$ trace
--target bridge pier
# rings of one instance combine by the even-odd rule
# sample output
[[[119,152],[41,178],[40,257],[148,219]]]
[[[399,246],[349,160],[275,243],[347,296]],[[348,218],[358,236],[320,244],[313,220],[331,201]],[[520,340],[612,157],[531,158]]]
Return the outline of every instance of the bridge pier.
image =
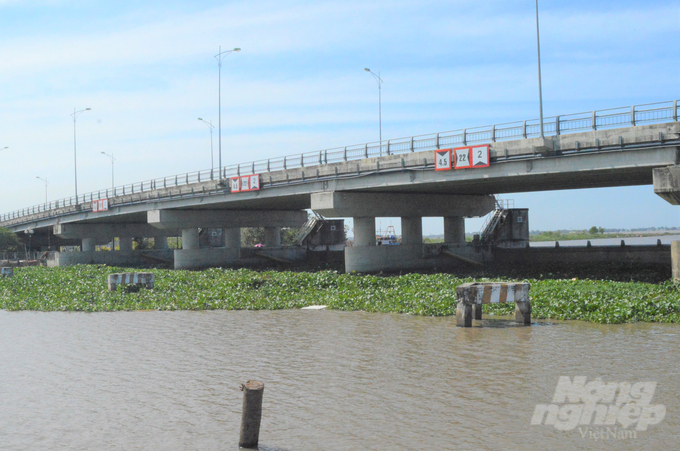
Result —
[[[144,255],[152,255],[164,260],[169,260],[173,257],[167,249],[167,236],[174,236],[180,232],[173,230],[159,230],[142,223],[121,224],[115,223],[66,223],[53,226],[54,236],[61,240],[71,240],[75,239],[81,241],[81,252],[56,253],[54,259],[47,260],[49,266],[66,266],[78,264],[136,265],[149,263],[144,259]],[[144,237],[155,238],[155,250],[133,250],[133,237]],[[113,246],[110,252],[95,252],[95,246],[101,244],[114,243],[113,237],[119,237],[119,248],[117,252]]]
[[[157,250],[168,250],[168,242],[167,237],[155,237],[154,240],[154,249]]]
[[[460,244],[465,243],[465,218],[460,216],[444,216],[444,243]]]
[[[82,239],[81,250],[83,252],[91,252],[95,250],[95,244],[96,242],[94,238],[84,238]]]
[[[313,210],[327,217],[354,217],[354,245],[345,249],[345,271],[350,272],[372,272],[423,269],[437,264],[436,255],[429,255],[430,249],[423,245],[422,232],[422,216],[441,216],[454,219],[446,220],[449,227],[449,239],[454,242],[464,241],[464,217],[482,216],[494,209],[495,203],[493,196],[479,195],[470,195],[377,193],[337,192],[312,193],[311,206]],[[375,217],[396,217],[401,217],[402,235],[402,245],[393,245],[376,246]]]
[[[182,249],[185,250],[199,249],[199,233],[198,228],[182,228]]]
[[[239,249],[241,246],[241,229],[238,227],[234,227],[230,228],[224,228],[223,231],[224,243],[226,248],[234,248]]]
[[[265,237],[265,245],[270,248],[277,248],[281,246],[281,229],[277,227],[264,227]]]
[[[289,210],[152,210],[147,213],[148,224],[160,230],[171,229],[181,229],[183,241],[182,249],[174,251],[174,269],[195,269],[222,266],[238,266],[262,263],[263,259],[250,250],[246,251],[240,247],[241,227],[265,227],[265,240],[267,248],[257,252],[288,261],[304,259],[304,250],[300,248],[296,251],[280,248],[281,227],[300,227],[306,222],[306,211]],[[198,238],[198,228],[223,228],[224,247],[201,248]]]

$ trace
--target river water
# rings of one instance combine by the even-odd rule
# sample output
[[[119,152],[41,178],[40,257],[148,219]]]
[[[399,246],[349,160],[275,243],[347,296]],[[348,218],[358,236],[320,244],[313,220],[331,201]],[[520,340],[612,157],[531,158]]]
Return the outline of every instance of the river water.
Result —
[[[489,317],[467,329],[455,327],[455,319],[355,312],[286,310],[260,311],[73,313],[0,312],[0,450],[237,450],[242,397],[238,384],[252,378],[266,383],[260,444],[266,450],[555,450],[626,449],[677,450],[680,431],[680,325],[647,324],[601,325],[578,322],[537,322],[529,327],[515,326],[509,318]],[[550,425],[530,425],[536,404],[550,404],[560,376],[600,378],[605,382],[658,382],[652,403],[666,406],[665,419],[630,438],[596,440],[585,428],[562,431]]]

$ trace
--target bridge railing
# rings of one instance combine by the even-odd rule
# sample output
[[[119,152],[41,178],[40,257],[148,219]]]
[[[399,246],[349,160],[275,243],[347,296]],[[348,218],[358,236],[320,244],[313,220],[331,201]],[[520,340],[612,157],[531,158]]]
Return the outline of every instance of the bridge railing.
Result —
[[[0,215],[0,222],[38,213],[85,203],[100,199],[143,192],[163,188],[168,188],[236,176],[299,168],[399,154],[442,148],[536,137],[540,137],[540,123],[538,119],[514,122],[387,140],[380,142],[371,142],[231,165],[220,168],[191,172],[124,185],[40,204]],[[544,135],[548,136],[642,124],[678,121],[678,100],[669,101],[550,117],[544,118]]]

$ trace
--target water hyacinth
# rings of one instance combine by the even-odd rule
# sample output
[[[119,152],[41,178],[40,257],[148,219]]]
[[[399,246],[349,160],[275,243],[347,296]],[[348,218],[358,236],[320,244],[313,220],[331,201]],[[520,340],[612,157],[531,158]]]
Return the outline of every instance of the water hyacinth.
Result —
[[[410,274],[394,276],[343,274],[333,271],[308,272],[236,270],[215,268],[202,271],[144,270],[156,274],[155,289],[134,291],[120,286],[116,292],[107,292],[106,278],[110,273],[130,272],[130,269],[94,265],[79,265],[65,268],[19,267],[12,278],[0,278],[0,308],[7,310],[66,311],[96,312],[101,311],[139,310],[288,309],[321,304],[337,310],[404,313],[416,315],[439,316],[454,315],[456,307],[455,290],[459,284],[474,281],[507,281],[503,278],[485,279],[460,278],[450,274]],[[601,323],[620,323],[642,321],[665,322],[680,322],[680,289],[670,282],[656,284],[636,282],[618,282],[602,280],[541,280],[530,279],[533,317],[565,320],[577,319]],[[506,305],[483,306],[485,313],[505,314],[514,312],[514,304]]]

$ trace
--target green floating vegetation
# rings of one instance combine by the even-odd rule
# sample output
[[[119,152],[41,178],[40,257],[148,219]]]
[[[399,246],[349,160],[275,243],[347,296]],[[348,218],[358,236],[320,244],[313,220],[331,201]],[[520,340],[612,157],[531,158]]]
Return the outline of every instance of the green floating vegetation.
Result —
[[[144,270],[156,274],[155,289],[134,291],[119,287],[116,292],[108,292],[106,286],[107,274],[132,271],[130,269],[91,265],[79,265],[65,268],[19,267],[12,278],[0,278],[0,309],[15,310],[96,312],[130,310],[230,310],[289,309],[322,303],[332,309],[351,311],[390,312],[430,316],[454,315],[456,307],[455,292],[457,285],[472,281],[500,281],[508,278],[460,278],[450,274],[414,274],[386,276],[341,274],[334,271],[302,272],[213,269],[202,271]],[[680,322],[680,288],[669,282],[657,284],[635,282],[621,282],[590,280],[531,280],[532,317],[564,320],[575,319],[601,323],[650,322]],[[485,313],[508,314],[514,312],[514,304],[484,306]]]

